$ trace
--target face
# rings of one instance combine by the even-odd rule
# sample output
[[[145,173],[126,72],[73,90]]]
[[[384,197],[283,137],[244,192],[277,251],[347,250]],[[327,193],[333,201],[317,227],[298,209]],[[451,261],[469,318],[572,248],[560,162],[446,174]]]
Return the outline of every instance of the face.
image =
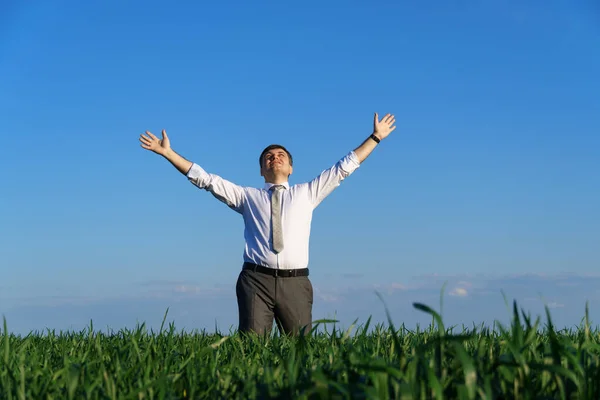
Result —
[[[272,177],[276,176],[283,177],[287,178],[292,172],[292,168],[289,157],[286,152],[282,149],[270,149],[263,157],[263,164],[261,170],[261,175],[265,177]]]

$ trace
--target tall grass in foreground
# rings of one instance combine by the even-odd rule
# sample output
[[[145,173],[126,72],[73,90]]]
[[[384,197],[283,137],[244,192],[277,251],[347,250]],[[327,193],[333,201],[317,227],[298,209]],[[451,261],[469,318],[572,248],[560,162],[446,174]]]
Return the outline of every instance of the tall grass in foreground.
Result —
[[[424,304],[413,304],[416,308],[430,314],[434,321],[427,330],[413,332],[402,328],[375,326],[369,331],[370,319],[355,331],[327,330],[296,338],[243,336],[235,332],[231,335],[177,332],[172,324],[164,331],[164,320],[159,332],[148,332],[144,325],[110,334],[94,332],[93,328],[77,333],[61,333],[31,334],[23,338],[8,333],[5,320],[0,342],[0,399],[146,399],[207,398],[211,399],[254,398],[485,399],[600,399],[600,332],[590,330],[587,311],[585,320],[577,330],[556,331],[546,308],[547,322],[545,329],[541,330],[539,318],[533,321],[513,304],[512,326],[492,331],[485,327],[457,332],[445,328],[439,314]]]

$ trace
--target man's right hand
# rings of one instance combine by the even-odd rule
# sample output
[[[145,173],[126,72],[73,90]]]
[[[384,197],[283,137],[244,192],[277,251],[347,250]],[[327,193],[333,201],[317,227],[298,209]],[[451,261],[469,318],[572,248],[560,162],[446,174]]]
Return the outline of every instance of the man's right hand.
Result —
[[[140,137],[141,147],[154,152],[157,154],[164,156],[170,148],[170,142],[165,130],[163,128],[162,133],[162,139],[158,139],[155,135],[148,131],[144,132],[148,135],[141,134]]]
[[[192,163],[181,156],[171,149],[170,142],[165,130],[163,128],[162,133],[162,139],[159,139],[149,131],[144,132],[148,135],[141,134],[140,137],[141,146],[145,149],[150,150],[164,157],[183,174],[186,175],[192,166]]]

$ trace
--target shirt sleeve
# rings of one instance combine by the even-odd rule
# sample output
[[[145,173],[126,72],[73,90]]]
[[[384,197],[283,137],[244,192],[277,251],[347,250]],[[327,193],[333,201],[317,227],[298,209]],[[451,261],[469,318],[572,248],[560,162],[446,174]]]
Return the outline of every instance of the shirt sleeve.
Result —
[[[344,179],[354,172],[360,165],[358,158],[354,151],[351,151],[333,166],[323,171],[314,179],[308,183],[308,191],[313,207],[317,207],[328,195],[332,193],[334,189],[338,187]]]
[[[244,188],[220,177],[220,176],[213,174],[207,172],[194,162],[186,176],[191,183],[200,189],[204,189],[210,193],[216,198],[238,213],[242,213],[245,196]]]

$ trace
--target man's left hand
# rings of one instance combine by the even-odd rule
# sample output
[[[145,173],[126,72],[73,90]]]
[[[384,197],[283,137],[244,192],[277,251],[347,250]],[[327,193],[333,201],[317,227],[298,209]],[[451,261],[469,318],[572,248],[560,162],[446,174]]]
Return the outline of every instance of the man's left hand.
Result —
[[[381,121],[379,121],[378,113],[375,113],[374,118],[374,129],[373,134],[381,140],[387,137],[390,133],[396,129],[396,126],[392,126],[395,122],[395,118],[392,114],[387,114],[383,117]]]

